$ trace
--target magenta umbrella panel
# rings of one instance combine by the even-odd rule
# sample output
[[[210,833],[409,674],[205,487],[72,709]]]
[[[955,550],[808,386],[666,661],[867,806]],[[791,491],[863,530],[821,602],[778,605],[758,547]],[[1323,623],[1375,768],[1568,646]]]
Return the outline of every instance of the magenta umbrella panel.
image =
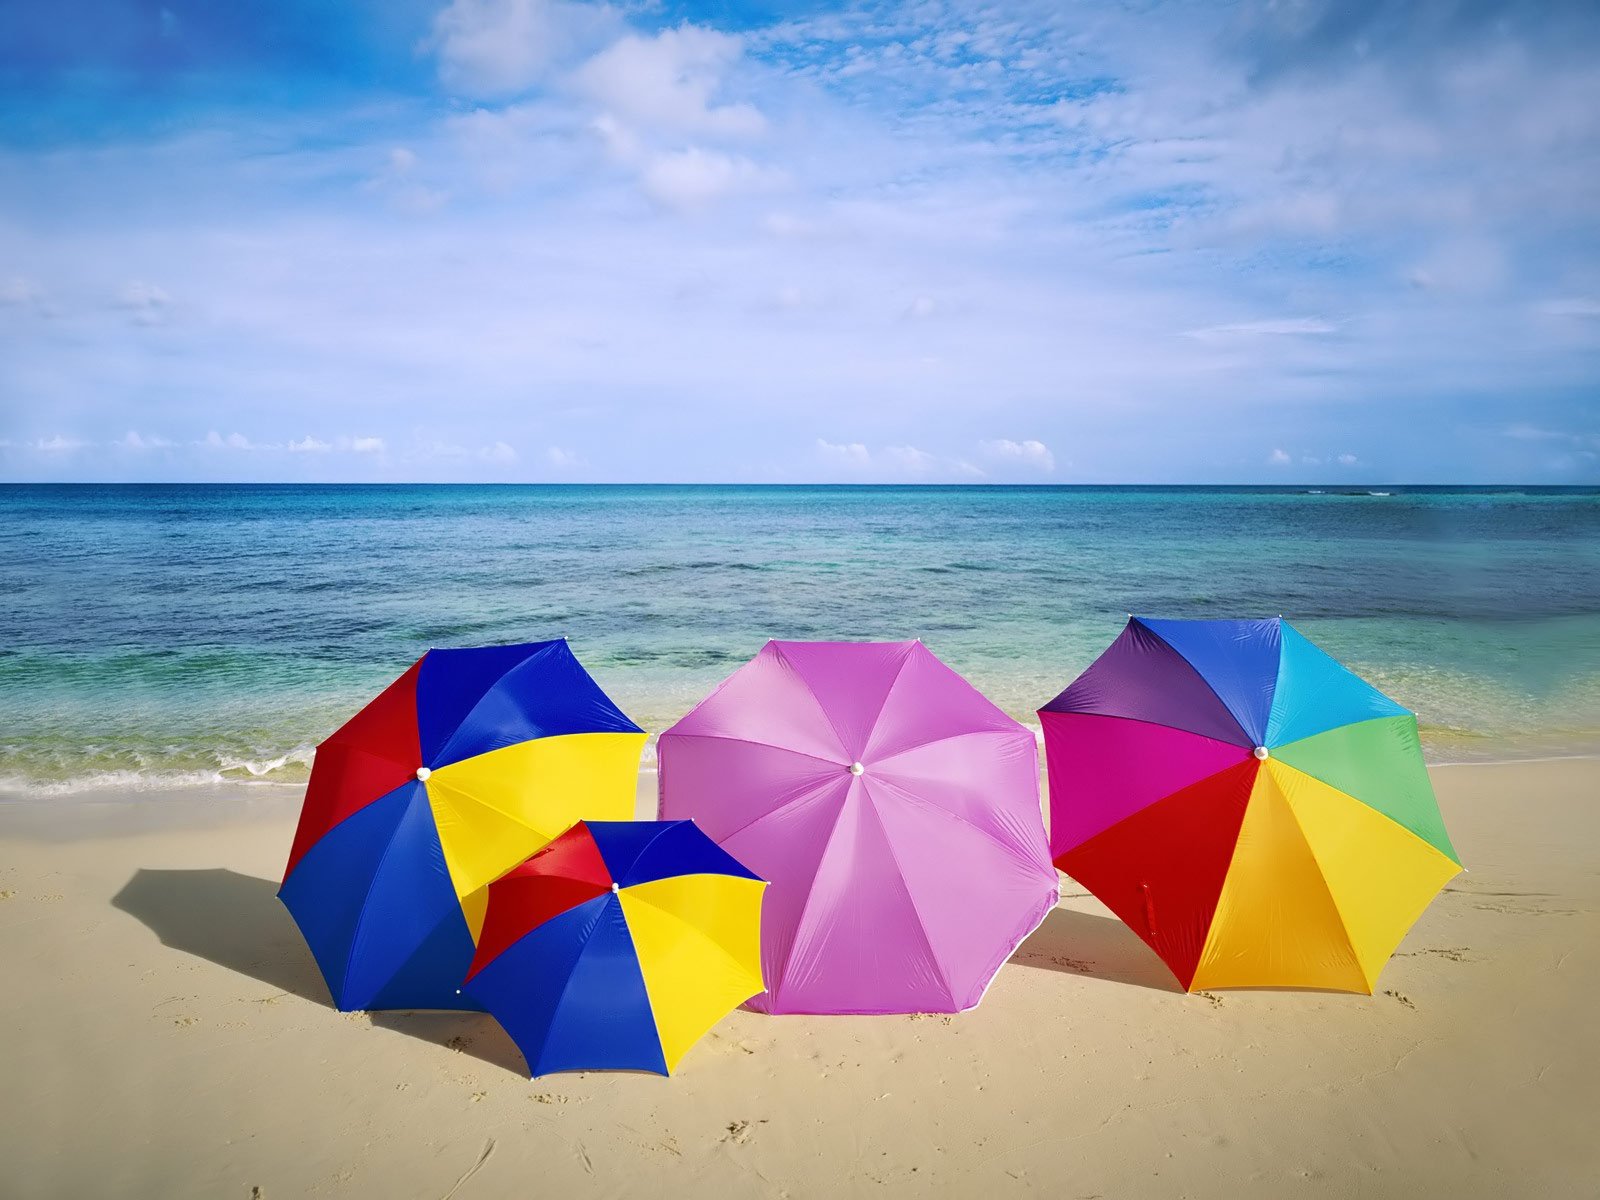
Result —
[[[1036,739],[919,643],[772,642],[659,739],[660,816],[692,820],[757,875],[771,881],[763,917],[762,963],[769,990],[749,1004],[772,1013],[860,1013],[955,1012],[976,1006],[1000,966],[1057,902],[1058,888],[1041,816]]]

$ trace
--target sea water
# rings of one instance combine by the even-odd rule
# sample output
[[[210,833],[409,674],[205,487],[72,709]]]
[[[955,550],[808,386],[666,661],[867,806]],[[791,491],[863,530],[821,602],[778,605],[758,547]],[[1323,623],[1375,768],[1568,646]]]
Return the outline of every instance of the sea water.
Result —
[[[1600,489],[1376,489],[974,487],[501,486],[0,486],[0,788],[12,795],[224,781],[301,783],[314,745],[428,648],[566,637],[607,692],[655,735],[770,639],[919,639],[1025,723],[1116,636],[1130,613],[1167,617],[1282,616],[1419,716],[1429,757],[1439,760],[1593,752],[1600,747]]]

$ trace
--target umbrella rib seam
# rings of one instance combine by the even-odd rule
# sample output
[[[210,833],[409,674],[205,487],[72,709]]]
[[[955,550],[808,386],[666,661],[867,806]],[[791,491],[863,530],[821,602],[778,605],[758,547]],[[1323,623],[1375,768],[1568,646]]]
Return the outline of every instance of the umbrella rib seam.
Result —
[[[729,741],[795,755],[833,766],[843,765],[843,758],[826,758],[790,747],[733,734],[720,734],[689,732],[681,732],[670,729],[663,733],[662,738],[702,738],[712,740]]]
[[[901,680],[918,643],[912,643],[897,667],[894,677],[885,691],[882,701],[864,740],[862,752],[863,758],[874,741],[885,710]]]
[[[1338,921],[1359,974],[1370,993],[1375,985],[1375,978],[1369,978],[1359,952],[1349,931],[1348,924],[1327,880],[1325,868],[1312,843],[1286,790],[1273,777],[1272,784],[1279,792],[1301,838],[1317,869],[1316,873]]]
[[[1013,729],[981,729],[943,735],[908,746],[885,757],[875,757],[870,760],[875,767],[880,769],[906,755],[961,738],[987,736],[1006,736],[1021,739],[1019,735],[1025,736],[1031,745],[1037,750],[1037,741],[1030,730],[1015,721]]]
[[[406,807],[406,812],[396,824],[374,871],[368,882],[358,914],[341,977],[341,993],[347,988],[349,971],[355,958],[355,951],[366,922],[367,912],[372,892],[383,869],[398,840],[399,827],[405,820],[415,799],[415,793]],[[443,855],[442,839],[440,839],[440,851]],[[446,868],[448,878],[448,862]]]
[[[1194,674],[1219,703],[1230,719],[1239,729],[1247,744],[1252,746],[1260,744],[1244,727],[1243,723],[1217,689],[1205,675],[1182,650],[1175,646],[1136,616],[1132,621],[1137,621],[1149,633],[1175,654]],[[1280,645],[1278,670],[1281,671],[1282,654]],[[1274,679],[1274,700],[1276,688],[1276,673]]]
[[[787,667],[794,672],[837,738],[841,749],[847,756],[851,755],[846,738],[827,708],[798,669],[779,646],[777,653]],[[889,697],[898,683],[917,643],[906,643],[906,650],[884,695],[882,701],[863,742],[863,747],[870,744]]]
[[[1041,709],[1036,712],[1041,719],[1041,727],[1045,716],[1068,717],[1077,716],[1126,721],[1157,727],[1230,746],[1253,750],[1253,745],[1241,729],[1242,741],[1233,741],[1154,719],[1128,714],[1099,712],[1076,709],[1065,710]]]
[[[817,874],[813,873],[810,886],[796,918],[788,952],[779,970],[779,978],[768,990],[768,994],[776,1004],[780,986],[787,981],[788,969],[793,957],[794,943],[803,928],[816,892]],[[848,796],[848,791],[840,804],[822,851],[817,860],[817,873],[821,870],[822,865],[826,860],[837,835]]]
[[[1052,850],[1052,859],[1058,859],[1082,849],[1101,836],[1117,828],[1125,822],[1145,813],[1155,806],[1172,799],[1182,793],[1198,787],[1242,766],[1255,762],[1248,756],[1238,762],[1231,763],[1159,796],[1144,805],[1125,814],[1110,824],[1082,838],[1073,845],[1059,851]]]
[[[1455,856],[1454,844],[1443,825],[1442,814],[1440,814],[1440,828],[1451,847],[1451,853],[1444,852],[1430,840],[1404,824],[1360,796],[1311,771],[1279,758],[1279,762],[1286,768],[1304,775],[1351,799],[1437,852],[1460,868],[1463,864]],[[1434,805],[1437,813],[1437,795],[1433,794]]]
[[[1010,857],[1020,862],[1027,862],[1018,856],[1015,847],[1008,846],[990,832],[963,816],[939,805],[930,802],[889,779],[879,776],[876,781],[887,785],[907,800],[925,809],[939,814],[965,825],[1003,851]],[[1040,821],[1040,834],[1044,834],[1042,815]],[[1049,848],[1046,844],[1046,853],[1049,858]]]
[[[667,833],[670,828],[676,825],[677,820],[660,822],[660,827],[653,833],[648,842],[641,846],[623,874],[629,874],[654,844]],[[613,881],[621,885],[623,880],[617,878],[616,874],[611,871],[609,863],[606,863],[608,873],[612,874]],[[601,862],[605,862],[604,852],[600,850]],[[595,843],[598,851],[598,842]]]
[[[953,986],[934,946],[910,888],[906,885],[904,872],[894,846],[893,840],[878,811],[876,799],[865,785],[863,790],[870,800],[874,820],[877,824],[911,910],[915,918],[924,943],[927,948],[930,962],[933,966],[943,987],[950,1006],[955,1007],[958,1003],[955,997]]]
[[[807,787],[800,793],[776,807],[759,814],[732,831],[716,839],[719,846],[739,835],[760,822],[769,818],[788,811],[796,806],[824,795],[824,789],[838,787],[839,780],[821,782]]]
[[[630,894],[629,900],[646,905],[681,926],[701,941],[712,947],[740,974],[748,974],[748,970],[720,943],[709,937],[701,930],[680,916],[646,896],[641,896],[635,891]],[[663,882],[694,878],[698,875],[714,878],[737,879],[741,877],[721,875],[716,873],[699,872],[691,874],[666,877],[666,880],[648,882]],[[760,886],[766,886],[761,881],[745,880]],[[626,920],[626,905],[622,911]],[[765,980],[761,979],[762,986],[764,991]],[[641,958],[641,974],[643,974],[643,967]],[[634,887],[649,886],[643,884]],[[759,991],[751,995],[759,995]],[[630,924],[630,937],[632,932]]]

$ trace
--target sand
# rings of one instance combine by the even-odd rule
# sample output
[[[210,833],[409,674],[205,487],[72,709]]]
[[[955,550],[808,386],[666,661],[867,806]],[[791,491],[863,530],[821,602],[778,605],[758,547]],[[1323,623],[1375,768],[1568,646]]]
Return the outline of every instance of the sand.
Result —
[[[979,1010],[954,1017],[813,1018],[734,1013],[688,1055],[675,1078],[590,1073],[527,1080],[518,1052],[487,1016],[337,1013],[275,892],[299,798],[292,791],[0,803],[0,1196],[21,1197],[206,1197],[783,1196],[1047,1194],[1054,1197],[1394,1196],[1594,1197],[1600,1189],[1600,761],[1437,768],[1434,777],[1455,843],[1470,866],[1427,911],[1385,971],[1375,997],[1275,991],[1183,995],[1143,944],[1065,878],[1063,902],[1000,975]]]

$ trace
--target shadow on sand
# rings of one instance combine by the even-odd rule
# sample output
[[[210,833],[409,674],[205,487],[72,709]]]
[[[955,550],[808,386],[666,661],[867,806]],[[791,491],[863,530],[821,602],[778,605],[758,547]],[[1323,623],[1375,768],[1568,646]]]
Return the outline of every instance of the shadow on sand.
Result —
[[[1016,965],[1082,975],[1155,990],[1182,994],[1183,990],[1171,973],[1142,940],[1122,922],[1112,917],[1059,908],[1052,910],[1038,929],[1023,942],[1010,961]]]
[[[111,901],[114,907],[135,917],[155,933],[164,945],[208,961],[329,1009],[333,1007],[328,989],[290,914],[277,898],[277,883],[224,868],[187,870],[139,869]],[[372,1024],[458,1051],[521,1075],[527,1075],[521,1054],[501,1028],[487,1013],[383,1011],[368,1013]]]

